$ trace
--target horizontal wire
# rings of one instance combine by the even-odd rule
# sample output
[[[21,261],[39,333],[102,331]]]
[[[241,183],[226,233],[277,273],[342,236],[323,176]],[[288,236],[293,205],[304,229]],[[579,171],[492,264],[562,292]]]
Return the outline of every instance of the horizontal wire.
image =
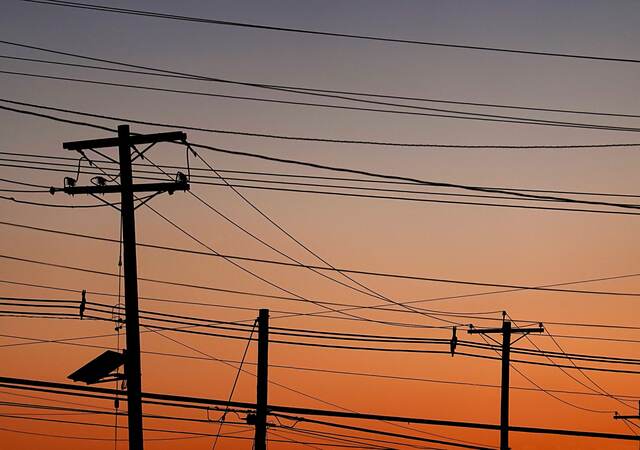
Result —
[[[239,156],[246,156],[275,162],[298,165],[318,169],[361,175],[390,180],[405,181],[427,186],[447,188],[453,188],[480,192],[499,193],[524,198],[554,200],[571,203],[618,207],[624,208],[639,209],[640,205],[614,203],[597,201],[578,200],[570,198],[536,195],[521,192],[504,190],[497,188],[456,184],[454,183],[430,181],[401,176],[377,173],[354,169],[319,164],[306,161],[288,159],[236,150],[225,149],[201,144],[185,142],[193,152],[193,147]],[[48,115],[1,106],[0,109],[46,118],[53,120],[103,129],[114,130],[88,123],[77,122]],[[19,104],[42,109],[51,109],[50,107],[15,101],[0,99],[0,101],[12,104]],[[73,111],[66,111],[73,114],[79,114]]]
[[[237,83],[254,87],[271,87],[294,93],[312,93],[343,94],[364,97],[381,98],[399,100],[408,100],[416,102],[422,102],[505,109],[586,115],[628,118],[640,118],[639,114],[630,114],[555,108],[536,107],[505,104],[486,103],[427,98],[411,96],[404,96],[366,92],[335,90],[296,86],[259,83]],[[143,71],[66,62],[4,55],[0,55],[0,58],[18,61],[33,62],[46,64],[106,71],[174,79],[184,79],[194,81],[219,81],[219,79],[209,78],[193,75],[176,75],[168,73]],[[473,145],[423,144],[393,144],[389,145],[412,146],[433,146],[469,148],[581,148],[581,145],[564,147],[564,145],[538,146],[492,146]],[[247,133],[247,135],[254,135],[260,137],[274,137],[288,139],[310,139],[305,137],[300,138],[275,135],[267,135],[259,133]],[[626,146],[635,144],[594,144],[598,146]],[[234,131],[226,130],[218,130],[223,133],[229,132],[234,133]],[[236,80],[224,80],[232,84]],[[350,143],[361,143],[359,140]],[[344,142],[342,139],[337,142]]]
[[[295,414],[305,416],[319,416],[371,420],[389,422],[394,422],[469,428],[487,430],[499,430],[499,425],[471,422],[465,422],[446,420],[439,420],[427,418],[393,416],[346,411],[325,410],[274,405],[270,405],[271,414]],[[112,389],[93,388],[41,381],[2,377],[0,381],[3,387],[22,390],[54,393],[62,395],[69,395],[112,400],[117,391]],[[230,406],[247,410],[255,409],[255,403],[231,402],[213,399],[179,396],[161,393],[143,393],[143,402],[153,404],[200,410],[205,411],[211,409],[212,405]],[[637,436],[589,431],[543,428],[524,426],[512,426],[511,430],[515,432],[551,435],[577,436],[608,439],[629,440],[638,440]]]
[[[367,342],[377,342],[415,344],[442,344],[449,345],[450,339],[389,335],[376,335],[361,333],[349,333],[321,330],[289,328],[285,327],[271,327],[270,332],[273,335],[326,339],[353,340]],[[239,331],[246,332],[251,326],[247,324],[242,324],[235,322],[228,322],[199,317],[171,314],[146,310],[140,310],[141,318],[166,323],[185,325],[232,331]],[[568,353],[563,350],[559,352],[544,350],[536,347],[536,351],[520,348],[511,348],[512,353],[559,358],[565,358],[586,361],[625,364],[639,364],[640,360],[636,359],[609,356]],[[86,302],[88,311],[104,312],[103,309],[92,308],[91,304],[106,309],[113,314],[113,311],[124,308],[93,302]],[[485,348],[496,349],[494,345],[477,347],[476,343],[458,339],[458,344],[462,346],[472,346],[476,348]],[[50,305],[38,305],[24,304],[34,299],[18,299],[15,304],[21,307],[41,307]],[[67,300],[58,300],[59,303],[65,303],[59,308],[76,308],[79,306],[66,306]],[[162,316],[161,320],[151,316],[155,315]],[[41,299],[45,302],[54,302],[50,299]],[[172,320],[172,319],[184,319],[188,321]],[[6,297],[0,297],[0,299],[9,299]]]
[[[186,143],[193,152],[193,147],[239,156],[245,156],[275,162],[291,164],[326,170],[349,173],[394,180],[408,181],[429,186],[454,188],[474,191],[500,193],[517,197],[536,199],[548,199],[571,203],[607,206],[636,209],[640,208],[639,205],[580,200],[561,197],[543,196],[511,191],[504,191],[500,189],[456,184],[443,182],[426,181],[409,177],[376,173],[360,170],[319,164],[306,161],[287,159],[243,151],[226,149],[195,143]],[[1,109],[62,122],[102,129],[113,130],[97,125],[64,119],[44,114],[0,106]],[[536,209],[545,209],[554,210],[554,208],[548,208],[527,206],[501,205],[503,206]],[[463,202],[455,202],[432,200],[432,202],[466,204]],[[0,101],[11,103],[24,103],[0,99]],[[593,212],[592,210],[579,210],[575,209],[572,211]],[[494,204],[483,204],[483,206],[498,206]],[[617,212],[621,214],[638,214],[634,213]]]
[[[327,188],[340,188],[352,190],[359,190],[428,195],[516,200],[557,202],[559,200],[529,199],[499,196],[428,191],[404,189],[375,188],[367,186],[363,187],[350,185],[303,182],[229,176],[223,178],[228,181],[239,181],[270,184],[278,184]],[[323,177],[294,174],[221,170],[215,169],[220,173],[234,173],[274,177],[300,178],[313,180],[320,179],[327,179],[353,183],[367,184],[420,185],[413,183],[388,182],[380,180],[355,179],[346,177]],[[207,168],[187,167],[172,165],[156,165],[158,168],[184,171],[188,169],[192,172],[190,178],[191,184],[198,184],[218,186],[229,186],[218,176],[200,174],[196,172],[212,172]],[[36,169],[45,168],[49,166],[62,167],[78,171],[78,165],[66,162],[53,162],[27,159],[5,158],[0,157],[0,161],[7,163],[16,163],[7,167],[31,168]],[[511,188],[497,188],[503,190],[525,192],[539,192],[558,194],[635,198],[640,198],[640,195],[593,192],[588,192]],[[76,159],[41,155],[34,155],[5,152],[0,152],[0,155],[17,155],[34,158],[43,158],[66,161]],[[145,170],[151,166],[147,164],[134,164],[137,174],[157,174],[155,171]],[[92,165],[86,166],[80,165],[80,174],[97,174],[99,171],[88,171],[82,169],[93,169]],[[136,176],[136,178],[154,180],[163,180],[159,173],[157,177]],[[204,183],[198,179],[218,180],[214,183]],[[118,171],[115,167],[102,168],[107,171]],[[36,164],[36,166],[20,165],[17,163]],[[50,187],[46,187],[46,191],[36,191],[50,193]],[[230,184],[234,186],[247,187],[251,186]],[[102,164],[109,164],[109,161]]]
[[[415,377],[391,375],[378,373],[321,368],[296,366],[274,363],[270,362],[270,368],[340,375],[356,376],[360,377],[392,380],[430,383],[463,386],[500,389],[499,385],[471,382]],[[38,344],[52,344],[104,349],[113,349],[113,347],[78,343],[77,340],[86,340],[117,336],[113,334],[109,334],[58,339],[45,339],[12,335],[0,334],[1,337],[23,340]],[[143,350],[142,353],[148,355],[207,361],[211,359],[202,356],[198,356]],[[604,394],[585,391],[576,391],[561,389],[547,389],[548,391],[561,394],[604,397]],[[537,388],[533,387],[511,386],[510,389],[523,391],[542,392]],[[616,397],[634,400],[640,397],[623,394],[615,394]],[[235,360],[223,360],[230,363],[240,363]],[[250,365],[258,365],[254,362],[244,362]],[[0,347],[0,349],[12,345],[8,344]]]
[[[204,256],[226,258],[234,260],[247,261],[288,267],[303,268],[311,267],[317,270],[328,271],[335,271],[362,275],[418,281],[477,286],[484,287],[494,287],[535,291],[589,295],[640,297],[640,293],[632,292],[602,291],[558,288],[551,287],[529,286],[499,283],[481,282],[468,280],[450,279],[413,275],[342,268],[332,269],[328,267],[294,263],[233,255],[227,255],[219,253],[203,252],[181,248],[145,243],[137,243],[137,246],[175,252]],[[53,230],[40,227],[23,226],[34,230],[113,243],[120,242],[115,239],[65,231]],[[0,254],[0,258],[74,270],[86,270],[93,273],[103,274],[106,272],[92,271],[85,269],[30,259]],[[0,221],[2,225],[15,226],[8,222]]]
[[[449,204],[457,205],[525,209],[534,210],[599,214],[614,215],[640,215],[640,213],[621,211],[575,208],[551,207],[516,204],[461,201],[395,196],[389,196],[333,191],[285,188],[252,185],[213,183],[197,181],[191,181],[192,184],[227,187],[234,187],[244,189],[253,189],[269,191],[339,196],[357,198],[404,201],[424,203]],[[46,171],[61,172],[69,172],[63,169],[15,165],[5,163],[0,166]],[[95,175],[101,173],[96,171],[92,172],[86,170],[82,173]],[[511,198],[510,200],[517,201],[523,200],[536,201],[532,199]],[[139,176],[138,179],[146,179],[157,180],[158,178]],[[456,194],[462,196],[473,197],[473,195]],[[552,202],[557,200],[536,200],[539,201],[548,201]],[[443,195],[435,193],[431,195]],[[0,109],[4,108],[0,105]]]
[[[179,89],[162,88],[158,87],[96,80],[12,71],[0,70],[0,74],[79,83],[150,91],[228,99],[252,101],[276,104],[366,112],[442,118],[470,120],[489,122],[548,126],[557,127],[626,132],[640,132],[640,128],[615,126],[603,124],[597,124],[548,120],[531,118],[477,113],[430,108],[417,106],[374,101],[326,94],[313,94],[309,92],[295,91],[285,91],[304,93],[311,95],[327,96],[340,99],[367,103],[380,104],[387,106],[433,111],[442,111],[442,113],[432,112],[424,112],[366,107],[361,107],[322,103],[305,102],[268,98],[232,95]]]
[[[640,330],[640,326],[625,325],[617,324],[595,323],[568,322],[545,320],[529,320],[517,318],[513,321],[535,324],[541,323],[566,327],[582,327],[625,330]],[[209,307],[234,309],[257,312],[259,308],[242,307],[235,305],[227,305],[211,303],[143,296],[139,296],[140,300],[174,304],[180,304]],[[430,309],[425,310],[435,315],[439,314],[444,315],[460,316],[468,319],[503,322],[501,318],[484,317],[484,315],[501,313],[501,311],[471,312],[455,312]],[[0,279],[0,283],[4,283],[50,290],[79,293],[83,290],[64,288],[57,286],[19,282],[12,280]],[[385,307],[380,305],[375,306],[361,306],[335,302],[328,302],[335,306],[340,306],[394,312],[412,313],[409,311]],[[625,275],[576,281],[562,284],[577,284],[596,281],[600,281],[640,276],[640,274]],[[117,294],[88,290],[86,294],[117,298]],[[587,338],[600,339],[596,337],[554,335],[554,337],[579,338]],[[300,314],[290,311],[279,311],[271,309],[271,312],[287,314]],[[321,315],[318,317],[352,320],[348,318]],[[418,303],[425,300],[413,300],[412,303]],[[285,297],[280,299],[289,299]],[[289,300],[297,300],[293,298]]]
[[[285,140],[320,142],[346,144],[400,147],[446,148],[455,149],[576,149],[637,147],[639,143],[581,144],[519,145],[490,144],[484,145],[422,143],[404,143],[374,140],[326,138],[303,136],[296,136],[268,133],[263,133],[234,130],[187,126],[180,126],[180,128],[213,133]],[[371,94],[304,88],[290,88],[297,90],[290,92],[306,91],[369,96],[374,97],[406,99],[444,103],[463,104],[478,106],[490,106],[503,108],[583,114],[636,118],[640,116],[624,114],[588,112],[582,111],[510,106],[504,105],[494,105],[426,99],[421,99]],[[28,58],[22,58],[0,55],[0,58],[48,63],[60,65],[148,75],[175,78],[185,78],[198,81],[206,81],[199,77],[189,77],[104,67],[43,60]],[[124,120],[128,122],[154,126],[169,126],[161,123],[128,119],[120,119],[105,115],[91,114],[95,117],[112,120]],[[156,88],[151,89],[179,93],[181,91]],[[4,72],[10,74],[23,74],[16,72]]]
[[[426,46],[506,53],[534,56],[541,56],[609,62],[640,63],[640,59],[625,58],[543,51],[536,51],[507,48],[426,41],[344,33],[276,26],[198,17],[163,13],[147,10],[119,8],[88,3],[64,1],[22,0],[31,3],[41,3],[54,6],[87,9],[104,12],[141,16],[161,19],[181,21],[213,25],[219,25],[299,34],[372,41],[400,44],[409,44],[421,46]]]
[[[276,339],[269,342],[276,344],[293,345],[298,346],[340,350],[353,350],[389,353],[430,354],[450,355],[450,351],[446,350],[439,351],[435,350],[415,349],[380,347],[368,347],[348,345],[328,344],[321,344],[299,341],[289,341]],[[601,372],[621,374],[640,374],[640,371],[628,369],[621,369],[584,366],[570,365],[563,365],[556,363],[548,363],[523,359],[512,359],[512,363],[518,363],[530,365]],[[218,333],[213,333],[184,328],[167,327],[145,323],[140,326],[152,329],[196,335],[241,340],[248,340],[246,338]],[[480,359],[494,360],[499,361],[500,357],[460,351],[456,351],[456,355]],[[28,313],[21,317],[30,318],[49,317],[48,313],[36,314]],[[112,319],[107,319],[96,316],[86,316],[97,320],[110,321],[115,321]],[[461,345],[469,347],[476,348],[477,344],[464,343]],[[513,349],[514,353],[523,353]],[[15,314],[15,311],[10,311],[11,314]],[[0,311],[0,317],[4,313]],[[545,356],[543,355],[533,355],[536,356]],[[71,318],[67,314],[67,318]],[[599,361],[589,360],[593,362]]]

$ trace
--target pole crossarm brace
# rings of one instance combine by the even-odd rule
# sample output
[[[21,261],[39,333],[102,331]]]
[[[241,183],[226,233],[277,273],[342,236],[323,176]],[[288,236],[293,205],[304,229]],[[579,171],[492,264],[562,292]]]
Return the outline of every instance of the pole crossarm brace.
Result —
[[[504,332],[502,328],[470,328],[468,331],[469,334],[495,334]],[[544,327],[537,327],[533,328],[511,328],[511,334],[521,334],[536,333],[540,333],[544,332]]]
[[[182,142],[186,141],[186,133],[182,132],[168,132],[164,133],[150,134],[143,135],[131,134],[128,138],[129,145],[139,145],[162,142],[173,142],[177,141]],[[63,148],[74,151],[101,148],[118,147],[119,143],[119,138],[105,138],[99,139],[67,142],[63,143]]]
[[[130,189],[133,192],[167,192],[172,195],[175,191],[186,191],[190,189],[189,183],[186,181],[177,181],[175,182],[133,184]],[[96,194],[117,193],[121,193],[122,189],[121,185],[106,185],[104,186],[66,186],[60,189],[55,189],[71,195],[80,194]]]

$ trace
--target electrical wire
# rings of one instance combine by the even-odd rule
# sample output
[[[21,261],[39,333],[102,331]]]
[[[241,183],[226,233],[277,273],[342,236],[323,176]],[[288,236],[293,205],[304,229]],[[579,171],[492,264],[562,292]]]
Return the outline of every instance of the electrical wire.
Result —
[[[640,293],[630,292],[567,289],[548,287],[528,286],[467,280],[438,278],[414,275],[351,269],[343,268],[331,269],[321,266],[291,263],[280,261],[249,257],[202,252],[192,250],[138,242],[137,246],[204,256],[218,257],[231,260],[248,261],[280,266],[302,268],[312,267],[318,270],[333,271],[339,271],[351,274],[365,275],[386,278],[433,282],[448,284],[467,285],[485,287],[493,287],[514,289],[557,293],[608,296],[633,297],[640,297]],[[96,271],[31,259],[0,254],[0,258],[73,270],[82,270],[103,275],[108,272]],[[113,239],[70,232],[58,232],[62,234],[107,242],[119,242]],[[325,305],[321,305],[325,308],[337,312]],[[315,300],[308,300],[315,304]],[[146,281],[143,277],[139,279]]]
[[[640,115],[585,110],[537,107],[507,104],[486,103],[478,102],[393,95],[370,92],[335,90],[285,85],[277,85],[253,82],[248,85],[253,86],[268,86],[287,90],[287,92],[304,91],[316,93],[343,94],[364,97],[380,98],[421,102],[505,109],[585,115],[628,118],[640,118]],[[32,62],[53,65],[141,75],[173,79],[185,79],[193,81],[214,81],[200,76],[174,75],[158,72],[143,71],[74,63],[60,61],[46,60],[39,58],[29,58],[6,55],[0,55],[0,58],[17,61]],[[471,148],[581,148],[629,146],[638,144],[588,144],[584,146],[579,145],[575,146],[554,145],[548,146],[504,146],[460,145],[434,144],[435,147]],[[272,137],[288,139],[289,137],[274,135],[266,135],[259,133],[246,133],[250,135],[260,137]],[[415,146],[432,146],[429,144],[396,144],[392,143],[384,145]],[[218,130],[222,133],[235,132],[227,130]],[[298,138],[292,137],[290,139],[298,139],[307,140],[307,137]],[[339,144],[344,140],[337,140]],[[357,141],[349,143],[362,143]],[[321,137],[319,141],[325,141]],[[231,82],[238,80],[227,80]]]
[[[236,373],[228,399],[228,403],[232,402],[233,395],[235,391],[239,377],[241,373],[253,334],[258,321],[258,319],[256,319],[251,330],[247,343],[243,352],[241,360],[238,365],[238,369]],[[219,420],[219,426],[215,436],[214,441],[212,445],[212,450],[215,450],[225,421],[226,415],[229,410],[228,406],[227,406]]]
[[[640,205],[605,202],[597,201],[579,200],[563,197],[545,196],[491,187],[465,185],[453,183],[423,180],[409,177],[377,173],[343,167],[329,166],[307,161],[280,158],[272,156],[236,150],[224,149],[216,147],[188,142],[184,142],[187,146],[205,149],[217,152],[266,160],[273,162],[283,163],[303,166],[312,168],[352,174],[388,180],[409,182],[432,187],[453,188],[479,192],[499,193],[516,197],[533,199],[554,200],[571,203],[639,209]],[[16,112],[74,124],[81,124],[94,128],[94,124],[71,121],[57,117],[2,106],[0,108]],[[4,99],[0,99],[0,101],[12,104],[20,104],[38,108],[49,109],[40,105],[29,104]],[[96,127],[113,131],[113,129],[95,125]]]
[[[534,321],[522,319],[512,319],[519,322],[537,323],[541,321],[547,325],[556,325],[566,327],[584,327],[623,330],[640,330],[640,326],[635,326],[616,324],[569,322],[564,322],[545,320]],[[183,300],[153,297],[139,296],[140,300],[182,305],[189,305],[235,309],[246,311],[257,312],[257,308],[250,308],[231,305],[216,304],[211,302],[198,302]],[[461,316],[468,319],[479,320],[501,321],[503,319],[496,319],[482,315],[495,314],[502,311],[496,311],[455,313],[446,311],[429,309],[429,313],[445,315],[449,314]],[[0,283],[31,287],[80,294],[82,290],[64,288],[57,286],[18,282],[14,280],[0,279]],[[631,274],[617,276],[575,281],[562,284],[577,284],[598,281],[618,279],[638,276],[638,274]],[[402,312],[404,311],[378,306],[363,306],[349,305],[344,303],[330,302],[332,305],[359,308],[365,308],[386,311]],[[87,294],[106,297],[117,298],[117,294],[98,291],[87,291]],[[578,338],[601,339],[593,336],[570,336],[554,334],[556,338]],[[289,314],[295,315],[300,314],[289,311],[276,311],[276,313]],[[638,342],[635,340],[621,340],[625,342]],[[332,316],[324,316],[319,317],[330,318],[337,318]],[[425,300],[413,300],[417,303]]]
[[[470,120],[487,122],[538,125],[556,127],[628,132],[639,132],[640,128],[612,126],[611,125],[547,120],[532,118],[450,110],[376,101],[326,94],[318,94],[302,91],[286,91],[359,102],[378,104],[389,106],[440,112],[424,112],[366,107],[348,106],[344,105],[296,101],[257,97],[232,95],[179,89],[173,89],[135,84],[120,83],[78,78],[0,70],[0,74],[43,79],[141,90],[148,91],[200,96],[237,100],[243,100],[275,104],[354,111],[441,118]]]
[[[416,313],[421,314],[431,319],[455,325],[460,323],[434,316],[415,308],[408,306],[384,296],[365,285],[359,282],[352,277],[336,268],[325,259],[321,257],[298,239],[288,232],[260,209],[244,195],[234,188],[231,187],[235,194],[238,196],[255,211],[286,236],[325,265],[329,269],[336,271],[352,283],[356,284],[358,287],[342,282],[332,277],[328,277],[316,268],[310,268],[311,271],[328,279],[340,285],[366,295],[374,297]],[[247,234],[262,244],[296,264],[301,264],[300,261],[277,249],[244,228],[218,211],[196,194],[189,192],[196,198],[207,207],[231,222],[234,226]],[[198,154],[193,152],[196,156],[200,160],[228,186],[230,186],[228,182],[208,162]],[[163,169],[159,168],[162,172],[166,174]],[[159,167],[150,161],[157,168]]]
[[[352,371],[314,367],[305,367],[270,363],[270,368],[337,375],[354,376],[368,378],[409,382],[418,382],[470,387],[500,389],[500,385],[450,380],[392,375],[369,372]],[[58,339],[45,339],[21,336],[1,334],[0,337],[29,341],[25,344],[53,344],[102,349],[109,349],[111,347],[88,344],[82,344],[75,341],[103,338],[113,336],[109,334]],[[209,358],[172,353],[149,351],[142,351],[142,354],[175,358],[203,360],[209,360]],[[554,393],[587,396],[605,396],[601,393],[590,391],[577,391],[562,389],[545,389]],[[534,387],[511,386],[510,389],[528,392],[544,392]],[[616,397],[635,401],[638,397],[621,394],[615,394]],[[225,362],[237,364],[241,361],[225,359]],[[6,344],[0,346],[2,348],[23,344]],[[256,365],[256,363],[246,362],[244,364]],[[79,404],[84,407],[90,405]],[[48,399],[40,397],[35,397],[41,399]]]
[[[305,161],[286,159],[237,150],[232,150],[200,144],[189,143],[190,146],[238,156],[246,156],[276,162],[292,164],[316,168],[389,179],[408,181],[429,186],[446,187],[479,191],[501,193],[526,198],[554,200],[571,203],[593,204],[623,208],[638,209],[638,205],[590,201],[558,197],[540,196],[511,191],[503,191],[499,189],[474,186],[461,185],[439,182],[432,182],[406,177],[379,174],[353,169],[322,165]],[[640,214],[626,211],[615,211],[580,209],[574,209],[505,204],[435,200],[427,200],[435,203],[513,208],[559,211],[583,212],[624,215],[636,215]],[[65,123],[95,127],[91,124],[73,121],[49,115],[0,106],[0,109],[39,117]],[[344,195],[358,197],[363,195],[340,193]],[[313,193],[322,193],[321,190]],[[96,126],[103,129],[107,127]]]
[[[524,50],[508,48],[446,43],[395,38],[324,31],[299,28],[291,28],[260,24],[205,18],[163,13],[147,10],[120,8],[88,3],[66,1],[46,0],[21,0],[25,2],[45,4],[54,6],[85,9],[97,11],[139,16],[161,19],[181,21],[204,24],[246,28],[319,36],[354,39],[399,44],[410,44],[415,45],[448,48],[517,54],[533,56],[543,56],[584,60],[611,62],[640,63],[640,59],[612,57],[568,53]]]
[[[270,180],[252,179],[232,177],[226,178],[227,183],[221,182],[198,181],[202,178],[210,180],[210,176],[194,174],[190,180],[190,184],[223,187],[246,189],[326,195],[385,200],[400,200],[404,201],[485,206],[492,206],[580,212],[610,214],[618,214],[614,211],[556,208],[552,208],[503,204],[495,204],[436,200],[422,197],[386,195],[360,194],[348,192],[290,188],[286,187],[280,187],[276,185],[295,186],[309,186],[324,189],[341,189],[363,191],[401,193],[412,195],[422,195],[471,198],[484,198],[517,201],[552,202],[558,203],[557,200],[513,198],[502,196],[426,191],[378,188],[343,185],[310,183]],[[65,170],[49,167],[54,166],[70,167],[69,165],[50,163],[46,166],[33,166],[29,165],[0,163],[0,167],[9,167],[43,171],[66,172]],[[600,195],[636,198],[639,196],[628,194],[588,194],[583,195]],[[252,183],[264,183],[268,186],[227,182],[237,180]],[[135,178],[158,181],[158,178],[139,175]],[[52,187],[45,190],[32,192],[32,193],[51,194]],[[83,170],[83,174],[92,175],[100,173],[95,171]],[[219,210],[215,210],[217,214],[229,221],[230,219],[222,214]],[[139,173],[151,173],[151,172],[139,169]],[[17,160],[13,162],[28,162]],[[0,161],[7,160],[0,157]]]
[[[326,180],[371,185],[416,186],[416,183],[359,178],[322,176],[293,173],[269,172],[239,170],[215,169],[222,174],[228,174],[224,178],[231,181],[280,182],[271,180],[262,180],[256,176],[263,177],[287,178],[311,180]],[[584,191],[575,191],[540,189],[516,188],[497,187],[497,189],[508,191],[530,192],[550,194],[631,198],[640,198],[640,195],[620,193]],[[191,170],[190,182],[194,182],[193,178],[212,180],[220,179],[219,177],[194,173],[192,172],[209,172],[209,168],[186,167],[178,165],[166,165],[156,164],[159,168],[181,171]],[[0,155],[18,156],[31,158],[64,161],[76,161],[76,159],[67,157],[0,151]],[[25,163],[74,168],[74,164],[54,162],[47,163],[38,161],[0,158],[0,161]],[[141,173],[147,174],[154,173],[143,169],[148,165],[134,163],[133,165],[136,169],[136,174]],[[395,189],[388,192],[419,193],[425,192],[406,189]],[[294,183],[288,181],[281,183],[325,187],[326,184]],[[49,190],[51,186],[37,185],[25,183],[23,185],[42,188]],[[5,182],[20,185],[20,181],[14,180],[0,179]],[[237,174],[255,176],[254,178],[243,178],[232,176]],[[351,185],[335,185],[342,187],[356,188]],[[116,168],[108,167],[107,171],[116,170]],[[102,164],[110,164],[111,162],[105,160]],[[368,188],[372,190],[385,190],[378,188]],[[449,194],[460,196],[468,196],[463,194]],[[93,174],[90,172],[82,172],[86,174]],[[156,179],[150,177],[143,179]]]

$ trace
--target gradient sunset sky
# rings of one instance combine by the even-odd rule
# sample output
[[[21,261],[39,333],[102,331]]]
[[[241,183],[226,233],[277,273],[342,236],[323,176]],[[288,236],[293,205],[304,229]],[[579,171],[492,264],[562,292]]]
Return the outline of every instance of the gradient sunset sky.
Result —
[[[240,188],[195,184],[190,193],[157,196],[148,205],[193,236],[181,232],[148,207],[136,210],[138,242],[282,261],[286,259],[254,237],[305,264],[326,265],[268,221],[265,216],[335,267],[507,285],[541,286],[612,277],[629,277],[566,286],[572,289],[640,294],[640,216],[526,209],[341,196]],[[0,4],[0,40],[138,65],[244,82],[468,102],[618,114],[610,115],[564,113],[384,99],[406,105],[633,129],[640,124],[640,64],[358,40],[177,21],[6,0]],[[535,335],[516,346],[574,353],[640,358],[639,296],[577,294],[525,290],[495,294],[496,288],[357,275],[353,278],[387,298],[434,311],[437,316],[409,312],[303,269],[248,262],[237,263],[287,291],[261,281],[220,258],[138,248],[139,277],[262,294],[255,296],[139,281],[141,297],[182,301],[190,304],[140,299],[141,310],[252,324],[260,308],[270,308],[273,327],[427,338],[449,338],[456,322],[459,338],[484,344],[480,337],[466,335],[466,325],[498,326],[504,310],[522,326],[543,322],[556,339]],[[0,71],[1,81],[1,99],[170,125],[162,127],[131,124],[132,132],[145,133],[180,130],[185,126],[273,135],[397,143],[516,146],[640,144],[636,129],[627,131],[481,121],[295,105],[119,87],[30,77],[25,74],[66,77],[203,93],[411,111],[410,107],[387,107],[210,82],[113,72],[17,60],[9,57],[109,66],[0,42]],[[342,1],[104,1],[104,5],[197,17],[314,30],[456,44],[634,59],[640,58],[640,4],[633,1],[346,0]],[[270,400],[273,404],[498,424],[500,361],[439,354],[360,351],[271,344]],[[286,140],[186,130],[190,142],[275,157],[454,184],[505,188],[638,195],[639,147],[515,149],[428,148]],[[60,205],[96,205],[90,197],[2,191],[0,289],[3,297],[69,300],[77,303],[84,288],[89,300],[115,306],[118,289],[117,277],[44,266],[5,257],[31,259],[117,274],[119,245],[13,227],[5,222],[119,239],[119,213],[111,208],[54,208],[16,203],[8,198]],[[640,430],[613,418],[613,413],[638,414],[639,375],[513,364],[511,379],[511,390],[511,424],[629,434]],[[4,306],[0,318],[0,376],[67,382],[67,375],[108,348],[123,348],[110,321],[12,317],[13,306]],[[227,400],[237,370],[235,361],[241,360],[245,340],[144,330],[142,337],[143,390]],[[62,142],[114,136],[106,131],[0,110],[0,190],[33,189],[14,182],[61,187],[64,176],[75,176],[76,159],[62,161],[41,156],[77,158],[62,148]],[[36,416],[108,424],[102,428],[16,418],[34,410],[0,404],[0,449],[114,449],[113,416]],[[360,177],[196,149],[214,169],[324,177]],[[511,433],[512,449],[633,449],[638,443]],[[373,183],[373,179],[357,186],[379,189],[412,189],[431,194],[401,194],[413,198],[623,211],[627,209],[530,201],[437,196],[470,193],[459,189]],[[413,430],[376,422],[339,421],[386,431],[498,446],[498,432],[410,425]],[[113,402],[32,393],[39,398],[19,397],[26,392],[0,387],[0,401],[60,406],[59,399],[113,410]],[[148,449],[211,449],[213,437],[162,441],[171,435],[157,431],[146,433]],[[148,151],[152,163],[185,166],[185,148],[164,143]],[[388,304],[385,310],[361,309],[349,318],[301,300],[283,300],[293,294],[309,300],[363,306]],[[146,427],[217,433],[217,423],[198,424],[146,419]],[[242,373],[233,400],[255,402],[255,377]],[[147,406],[145,412],[217,420],[220,414]],[[49,111],[44,113],[113,128],[124,121],[78,117]],[[218,449],[250,449],[252,441],[224,438],[217,444]],[[272,429],[273,440],[284,436],[316,444],[323,439]],[[216,178],[203,162],[191,156],[188,163],[194,172]],[[564,196],[636,204],[637,197]],[[126,418],[120,417],[116,449],[126,449]],[[249,438],[252,427],[229,424],[222,431]],[[256,349],[253,343],[247,352],[247,370],[255,372]],[[294,449],[302,445],[286,440],[269,444],[272,449]],[[225,172],[228,177],[280,180],[284,178]],[[37,342],[99,335],[107,337],[52,343]],[[616,325],[629,328],[577,327],[571,323]],[[598,367],[636,370],[634,365],[591,364]],[[339,184],[345,181],[304,178],[301,182]],[[323,271],[351,287],[356,285],[337,274]],[[91,175],[81,174],[78,184],[89,184]],[[300,368],[348,372],[352,375],[306,370]],[[449,350],[445,347],[413,346],[425,350]]]

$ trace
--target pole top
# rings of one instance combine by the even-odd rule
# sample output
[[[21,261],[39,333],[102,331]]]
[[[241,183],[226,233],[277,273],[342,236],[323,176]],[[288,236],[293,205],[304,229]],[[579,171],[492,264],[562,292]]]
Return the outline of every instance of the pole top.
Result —
[[[179,132],[171,132],[151,134],[144,135],[140,134],[132,135],[127,138],[130,145],[138,145],[163,142],[182,142],[186,141],[186,133],[178,131]],[[80,150],[93,149],[112,147],[118,147],[120,140],[117,136],[112,138],[108,138],[67,142],[63,143],[63,148],[69,150],[76,151]],[[119,125],[118,130],[126,131],[130,125]]]

